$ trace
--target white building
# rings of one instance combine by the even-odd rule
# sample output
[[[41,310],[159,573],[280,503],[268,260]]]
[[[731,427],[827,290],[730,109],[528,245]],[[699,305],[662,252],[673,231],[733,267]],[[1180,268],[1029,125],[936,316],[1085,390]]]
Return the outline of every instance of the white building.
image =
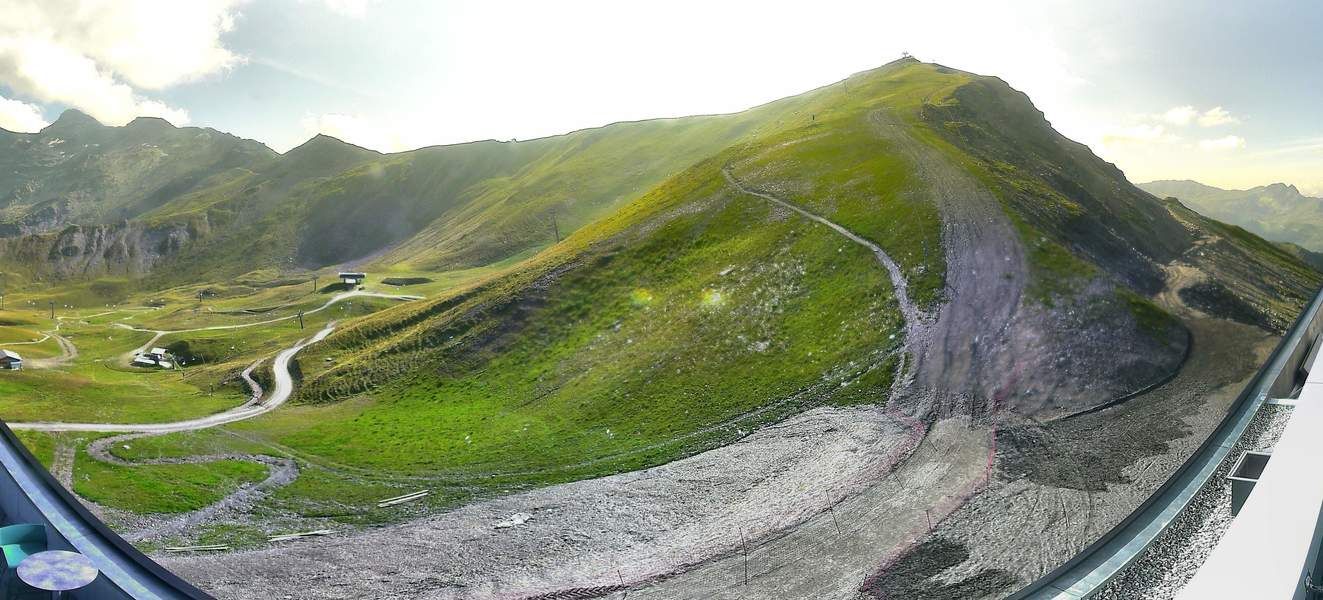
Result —
[[[156,367],[168,369],[173,368],[171,357],[166,349],[155,347],[136,356],[132,362],[133,365],[143,367]]]
[[[0,370],[22,370],[23,360],[20,355],[12,351],[5,349],[0,349]]]

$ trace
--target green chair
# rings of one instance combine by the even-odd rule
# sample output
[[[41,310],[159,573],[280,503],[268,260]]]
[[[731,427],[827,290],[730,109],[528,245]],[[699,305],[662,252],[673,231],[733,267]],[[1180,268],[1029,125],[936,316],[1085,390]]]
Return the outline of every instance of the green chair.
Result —
[[[0,545],[4,545],[24,543],[36,543],[47,544],[46,526],[42,524],[15,524],[0,527]]]
[[[0,547],[3,551],[5,566],[3,577],[5,600],[33,600],[49,598],[49,593],[29,586],[18,578],[15,572],[19,564],[30,555],[47,550],[48,543],[46,527],[40,524],[18,524],[0,527]]]
[[[0,548],[3,548],[3,553],[7,569],[12,570],[17,568],[18,564],[29,555],[47,550],[47,534],[45,526],[41,524],[16,524],[0,527]]]

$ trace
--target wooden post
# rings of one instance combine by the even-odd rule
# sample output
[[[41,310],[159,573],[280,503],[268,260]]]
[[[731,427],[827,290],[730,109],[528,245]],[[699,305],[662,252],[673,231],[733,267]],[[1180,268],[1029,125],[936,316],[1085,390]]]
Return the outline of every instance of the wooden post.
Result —
[[[561,242],[561,235],[559,231],[557,216],[557,211],[553,210],[551,213],[552,224],[555,237],[557,243]]]
[[[314,275],[312,279],[313,286],[313,290],[311,290],[315,293],[318,288],[318,276]]]
[[[305,312],[301,311],[298,314],[298,319],[299,325],[301,330],[304,329],[304,313]]]
[[[744,584],[747,585],[749,580],[748,563],[748,557],[747,542],[743,533],[742,527],[740,527],[741,543],[742,543],[744,559]]]
[[[50,319],[53,320],[55,319],[55,302],[53,301],[49,301],[50,313]]]

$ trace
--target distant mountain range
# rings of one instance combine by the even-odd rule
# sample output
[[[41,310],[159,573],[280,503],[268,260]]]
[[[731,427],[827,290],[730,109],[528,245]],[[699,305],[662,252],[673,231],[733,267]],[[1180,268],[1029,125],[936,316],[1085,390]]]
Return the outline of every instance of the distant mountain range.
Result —
[[[1305,196],[1293,185],[1278,183],[1245,190],[1226,190],[1187,180],[1163,180],[1140,184],[1140,188],[1160,197],[1175,197],[1187,206],[1207,216],[1242,227],[1269,240],[1293,243],[1315,252],[1323,252],[1323,199]]]
[[[757,114],[629,122],[521,142],[480,141],[383,155],[321,134],[282,155],[257,142],[207,128],[177,128],[158,118],[139,118],[122,127],[105,126],[77,110],[67,110],[51,125],[33,134],[0,131],[0,267],[42,281],[104,277],[153,278],[148,286],[237,276],[265,269],[316,269],[358,260],[433,270],[480,266],[544,246],[636,197],[700,157],[724,148],[758,122]]]

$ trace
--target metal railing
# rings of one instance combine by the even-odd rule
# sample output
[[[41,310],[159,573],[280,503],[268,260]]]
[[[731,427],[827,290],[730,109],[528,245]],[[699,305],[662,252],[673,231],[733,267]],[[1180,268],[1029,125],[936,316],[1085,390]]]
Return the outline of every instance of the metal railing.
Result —
[[[1129,515],[1092,544],[1058,567],[1010,596],[1006,600],[1081,600],[1092,596],[1141,555],[1189,504],[1194,495],[1204,486],[1240,438],[1264,402],[1270,398],[1286,397],[1295,390],[1298,369],[1323,331],[1323,290],[1319,290],[1284,336],[1268,359],[1241,393],[1213,432],[1183,464],[1147,499]]]

